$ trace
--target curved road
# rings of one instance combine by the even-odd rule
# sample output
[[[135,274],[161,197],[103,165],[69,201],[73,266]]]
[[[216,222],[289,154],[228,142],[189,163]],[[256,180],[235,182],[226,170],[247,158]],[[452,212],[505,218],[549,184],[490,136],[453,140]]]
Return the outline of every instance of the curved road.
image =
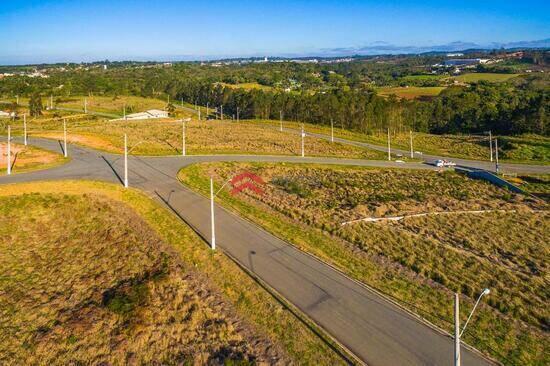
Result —
[[[347,277],[335,269],[268,233],[257,226],[217,206],[216,217],[217,244],[303,312],[366,364],[375,365],[453,365],[453,341],[451,337],[439,331],[367,287]],[[264,156],[201,156],[175,157],[142,157],[130,156],[129,161],[129,185],[143,190],[173,211],[206,238],[210,238],[210,223],[209,200],[181,185],[175,177],[179,169],[189,164],[204,161],[239,161],[300,162],[425,169],[434,168],[420,163],[397,164],[391,162],[328,158],[308,158]],[[120,182],[123,169],[121,156],[104,153],[91,149],[69,144],[69,156],[73,159],[65,165],[46,170],[0,177],[0,184],[45,180],[72,179],[87,179]],[[489,365],[490,361],[464,346],[462,353],[463,365]],[[58,141],[32,138],[31,143],[40,147],[59,152],[61,145]]]

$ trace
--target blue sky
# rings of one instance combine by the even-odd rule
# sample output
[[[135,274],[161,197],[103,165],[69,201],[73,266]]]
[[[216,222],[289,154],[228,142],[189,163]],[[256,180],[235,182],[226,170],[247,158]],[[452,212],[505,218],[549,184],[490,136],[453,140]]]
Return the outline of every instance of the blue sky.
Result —
[[[457,41],[475,42],[480,44],[544,39],[550,36],[550,1],[497,1],[489,0],[467,1],[292,1],[181,1],[129,0],[63,1],[5,0],[0,6],[0,63],[72,61],[111,59],[157,59],[188,56],[194,57],[289,54],[294,53],[310,53],[320,49],[344,47],[359,47],[381,41],[397,45],[412,45],[416,46],[437,45]]]

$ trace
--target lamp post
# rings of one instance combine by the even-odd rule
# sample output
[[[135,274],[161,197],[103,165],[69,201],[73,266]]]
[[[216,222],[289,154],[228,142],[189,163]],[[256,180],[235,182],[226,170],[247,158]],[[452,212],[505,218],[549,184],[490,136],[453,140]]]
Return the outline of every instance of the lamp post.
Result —
[[[7,129],[8,134],[7,151],[7,174],[10,175],[11,175],[11,127],[12,126],[8,125],[8,131]]]
[[[214,192],[214,188],[213,179],[211,176],[210,181],[210,188],[211,208],[211,249],[214,250],[216,249],[215,226],[214,205],[214,196],[215,198]]]
[[[413,139],[412,130],[410,130],[410,158],[414,158],[413,145]]]
[[[182,119],[182,156],[186,156],[186,122],[190,122],[190,118],[186,118],[188,119]]]
[[[27,131],[26,116],[26,112],[23,116],[24,133],[24,144],[26,147],[28,143],[27,138]]]
[[[495,142],[495,155],[496,161],[495,159],[496,165],[496,172],[498,175],[499,171],[499,163],[498,146],[498,139],[495,139],[494,144]]]
[[[64,156],[66,159],[68,155],[67,148],[67,136],[66,123],[66,119],[63,119],[63,123],[64,137]]]
[[[127,139],[127,134],[125,134],[124,137],[124,187],[127,188],[128,188],[128,158]]]
[[[492,163],[493,159],[493,150],[492,146],[493,148],[492,141],[492,131],[489,131],[489,136],[490,152],[490,160]]]
[[[387,132],[388,149],[388,161],[391,161],[391,149],[390,134],[390,130],[388,127]]]
[[[302,123],[301,128],[301,156],[304,157],[305,155],[305,151],[304,142],[305,136],[304,127]]]
[[[459,305],[459,297],[458,293],[455,293],[455,307],[454,311],[455,319],[455,325],[454,338],[455,342],[454,357],[454,366],[461,366],[461,358],[460,341],[461,337],[464,332],[482,297],[489,294],[490,290],[487,288],[482,291],[482,292],[478,298],[461,331],[460,328]]]

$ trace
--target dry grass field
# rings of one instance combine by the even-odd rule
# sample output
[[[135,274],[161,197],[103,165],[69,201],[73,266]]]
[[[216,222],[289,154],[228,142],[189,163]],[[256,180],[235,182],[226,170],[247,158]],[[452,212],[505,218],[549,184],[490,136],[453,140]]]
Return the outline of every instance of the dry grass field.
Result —
[[[0,363],[9,365],[36,364],[287,364],[302,360],[308,363],[332,365],[341,363],[337,356],[308,329],[288,312],[222,254],[211,252],[188,227],[178,222],[177,218],[140,193],[101,183],[68,181],[4,186],[0,192],[0,250],[6,254],[0,257]]]
[[[445,156],[478,160],[489,160],[490,154],[488,136],[462,135],[437,135],[418,132],[413,132],[413,143],[414,151]],[[522,135],[520,136],[496,136],[499,141],[499,159],[505,162],[511,162],[541,164],[550,164],[550,138],[538,135]],[[387,131],[378,131],[368,134],[344,130],[335,125],[334,130],[335,137],[387,146]],[[407,151],[410,149],[410,139],[408,131],[400,133],[392,130],[391,139],[393,147],[403,149]],[[315,132],[330,135],[330,126],[305,124],[307,131]],[[284,120],[284,126],[288,128],[299,129],[301,124]],[[262,121],[262,123],[278,126],[279,121]]]
[[[385,97],[389,96],[393,94],[399,98],[410,100],[425,97],[434,97],[440,94],[445,88],[445,87],[440,86],[426,87],[408,86],[406,87],[382,87],[377,89],[378,94]]]
[[[483,287],[489,287],[492,293],[483,303],[466,337],[468,342],[508,364],[546,364],[549,360],[543,349],[549,345],[548,324],[547,258],[550,253],[550,215],[546,204],[452,172],[423,172],[400,170],[273,164],[210,163],[186,167],[180,174],[181,182],[207,194],[209,175],[215,176],[219,184],[240,171],[252,171],[267,182],[262,196],[251,192],[234,197],[224,190],[219,194],[223,203],[299,247],[335,265],[353,277],[382,291],[426,318],[451,331],[452,327],[452,292],[461,293],[465,318]],[[451,212],[465,210],[498,210],[481,213],[462,213],[406,218],[400,221],[341,223],[368,217],[384,217],[431,212]]]
[[[128,135],[129,147],[141,143],[131,153],[139,155],[180,155],[182,147],[182,122],[172,120],[120,121],[106,121],[101,118],[84,118],[68,120],[67,125],[69,141],[111,152],[119,153],[123,152],[124,134]],[[223,121],[198,121],[194,120],[186,124],[186,149],[188,154],[252,154],[275,155],[298,155],[302,152],[300,136],[290,133],[277,131],[258,124]],[[307,156],[329,156],[371,159],[385,159],[384,154],[376,151],[335,143],[312,137],[306,137],[305,152]],[[29,134],[33,136],[62,139],[62,121],[48,119],[44,122],[37,120],[28,122]],[[15,134],[22,134],[22,123],[11,126]]]
[[[34,170],[47,168],[62,164],[65,160],[62,155],[28,145],[27,147],[22,144],[12,143],[11,150],[11,161],[12,173],[23,172]],[[0,174],[5,174],[7,170],[7,162],[8,158],[7,153],[7,142],[0,142]]]

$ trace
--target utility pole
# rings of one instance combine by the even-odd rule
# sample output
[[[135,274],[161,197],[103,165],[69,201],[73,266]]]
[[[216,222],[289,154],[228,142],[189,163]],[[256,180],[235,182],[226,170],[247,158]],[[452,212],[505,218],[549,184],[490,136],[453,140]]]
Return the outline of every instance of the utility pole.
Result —
[[[53,102],[53,95],[51,95],[50,98],[50,109],[52,110],[54,109]]]
[[[459,297],[458,293],[455,293],[454,314],[455,325],[454,332],[455,349],[454,350],[454,366],[461,366],[460,347],[460,328],[459,305]]]
[[[12,126],[8,125],[8,133],[7,152],[7,174],[10,175],[11,175],[11,127]]]
[[[66,119],[63,119],[64,138],[64,156],[66,159],[68,155],[67,148],[67,136],[66,123]]]
[[[127,139],[127,134],[125,134],[124,137],[124,187],[127,188],[128,188],[128,158]]]
[[[87,98],[84,98],[84,113],[87,114]]]
[[[282,110],[280,110],[280,132],[284,131],[283,130],[283,117]]]
[[[24,130],[24,145],[27,146],[27,131],[26,116],[26,112],[23,116],[24,122],[23,120]]]
[[[215,227],[214,206],[214,192],[213,179],[211,176],[210,181],[210,187],[211,207],[211,249],[214,250],[216,249],[215,231]]]
[[[391,150],[390,133],[390,129],[388,128],[387,132],[388,148],[388,161],[391,161]]]
[[[333,120],[331,117],[331,142],[334,142],[334,131]]]
[[[221,119],[223,122],[223,105],[221,105]]]
[[[182,119],[182,155],[185,156],[186,156],[186,131],[185,120]]]
[[[301,128],[301,156],[303,157],[305,156],[304,141],[305,138],[304,127],[302,123]]]
[[[461,366],[461,359],[460,340],[476,309],[479,304],[482,297],[490,294],[490,288],[485,288],[481,293],[478,298],[467,319],[461,331],[460,327],[459,302],[459,297],[458,293],[455,293],[454,310],[454,321],[455,325],[454,330],[454,341],[455,345],[454,354],[454,366]]]
[[[498,147],[498,141],[499,140],[495,139],[495,149],[496,167],[496,173],[499,174],[499,164]]]
[[[412,130],[410,130],[410,157],[413,158],[414,158],[413,145],[413,139]]]
[[[489,131],[489,135],[490,151],[490,160],[491,162],[493,161],[493,157],[492,140],[492,131]]]

